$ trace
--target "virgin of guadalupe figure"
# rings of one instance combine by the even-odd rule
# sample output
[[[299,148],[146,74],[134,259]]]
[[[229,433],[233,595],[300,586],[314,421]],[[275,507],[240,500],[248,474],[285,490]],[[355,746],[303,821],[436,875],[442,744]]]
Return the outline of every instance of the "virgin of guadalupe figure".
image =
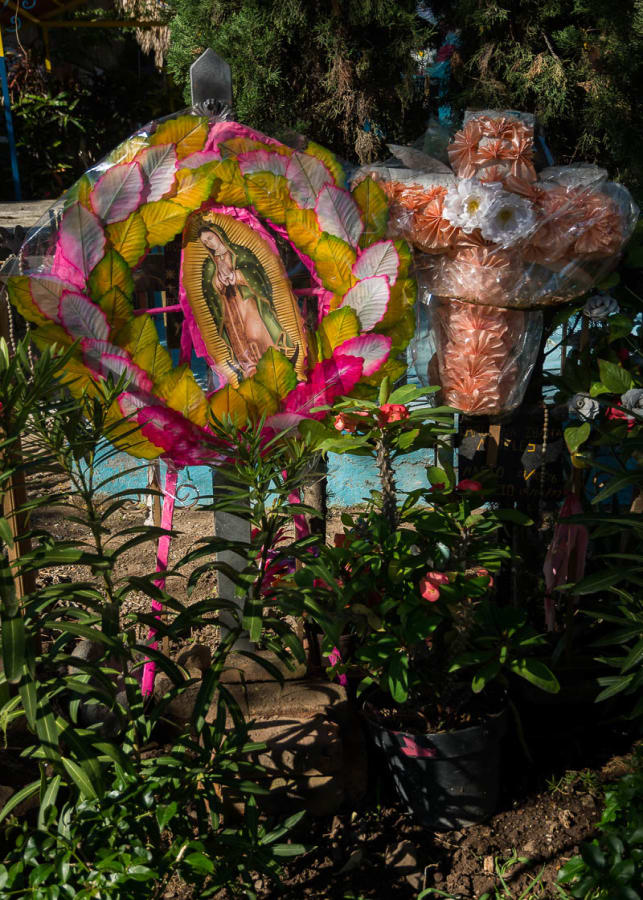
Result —
[[[198,236],[207,253],[202,269],[201,279],[203,294],[219,333],[231,352],[230,365],[241,379],[254,375],[258,361],[269,348],[274,347],[292,359],[295,345],[279,323],[274,307],[272,286],[260,261],[250,249],[234,242],[216,224],[206,224],[199,229]]]

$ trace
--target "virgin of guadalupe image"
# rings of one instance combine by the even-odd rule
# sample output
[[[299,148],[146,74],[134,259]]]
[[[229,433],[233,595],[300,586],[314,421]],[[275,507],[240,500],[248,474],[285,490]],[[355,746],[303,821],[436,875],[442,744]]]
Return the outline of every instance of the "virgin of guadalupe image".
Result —
[[[222,228],[213,223],[203,225],[198,231],[198,238],[206,249],[206,256],[202,266],[201,285],[204,297],[218,331],[230,351],[229,364],[240,379],[254,375],[258,361],[271,346],[282,352],[294,362],[293,356],[298,349],[280,324],[274,306],[272,285],[259,259],[249,248],[231,240]]]

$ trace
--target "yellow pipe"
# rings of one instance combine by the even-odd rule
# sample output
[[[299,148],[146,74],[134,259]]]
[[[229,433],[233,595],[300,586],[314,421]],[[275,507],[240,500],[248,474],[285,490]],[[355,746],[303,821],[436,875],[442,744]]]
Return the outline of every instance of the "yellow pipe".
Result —
[[[47,20],[47,27],[50,28],[151,28],[164,26],[166,23],[158,21],[120,20],[79,20],[67,21]]]
[[[50,52],[49,29],[43,23],[42,27],[42,31],[44,48],[45,64],[45,68],[48,73],[51,73],[52,69],[52,65],[50,57]]]

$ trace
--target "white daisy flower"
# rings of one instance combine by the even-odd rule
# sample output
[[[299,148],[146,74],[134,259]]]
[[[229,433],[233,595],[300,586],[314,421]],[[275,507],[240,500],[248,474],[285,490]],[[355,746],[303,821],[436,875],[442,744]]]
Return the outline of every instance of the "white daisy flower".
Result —
[[[461,228],[465,233],[470,233],[480,227],[495,197],[502,187],[499,183],[484,184],[474,177],[469,179],[459,179],[453,188],[449,189],[445,199],[442,214],[451,224]]]
[[[498,190],[485,214],[479,227],[484,238],[505,248],[527,237],[536,224],[536,217],[531,203],[526,199],[504,190]]]

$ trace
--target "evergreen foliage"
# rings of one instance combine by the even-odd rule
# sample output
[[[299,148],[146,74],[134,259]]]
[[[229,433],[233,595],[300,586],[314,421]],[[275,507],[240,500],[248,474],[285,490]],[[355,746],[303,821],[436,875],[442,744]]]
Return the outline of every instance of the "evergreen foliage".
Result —
[[[459,56],[453,59],[452,102],[457,107],[517,108],[534,111],[546,130],[547,138],[557,163],[566,164],[576,161],[593,161],[608,168],[611,175],[629,186],[641,198],[643,194],[643,162],[639,149],[643,142],[643,122],[640,86],[643,82],[643,0],[465,0],[437,0],[433,7],[444,15],[445,24],[461,29],[462,43]]]
[[[277,137],[292,128],[346,156],[364,162],[375,159],[385,140],[413,140],[423,129],[424,116],[422,92],[414,89],[415,64],[411,51],[426,46],[432,29],[415,14],[416,0],[169,0],[173,13],[168,68],[189,96],[189,66],[209,45],[232,65],[235,112],[238,120]]]

